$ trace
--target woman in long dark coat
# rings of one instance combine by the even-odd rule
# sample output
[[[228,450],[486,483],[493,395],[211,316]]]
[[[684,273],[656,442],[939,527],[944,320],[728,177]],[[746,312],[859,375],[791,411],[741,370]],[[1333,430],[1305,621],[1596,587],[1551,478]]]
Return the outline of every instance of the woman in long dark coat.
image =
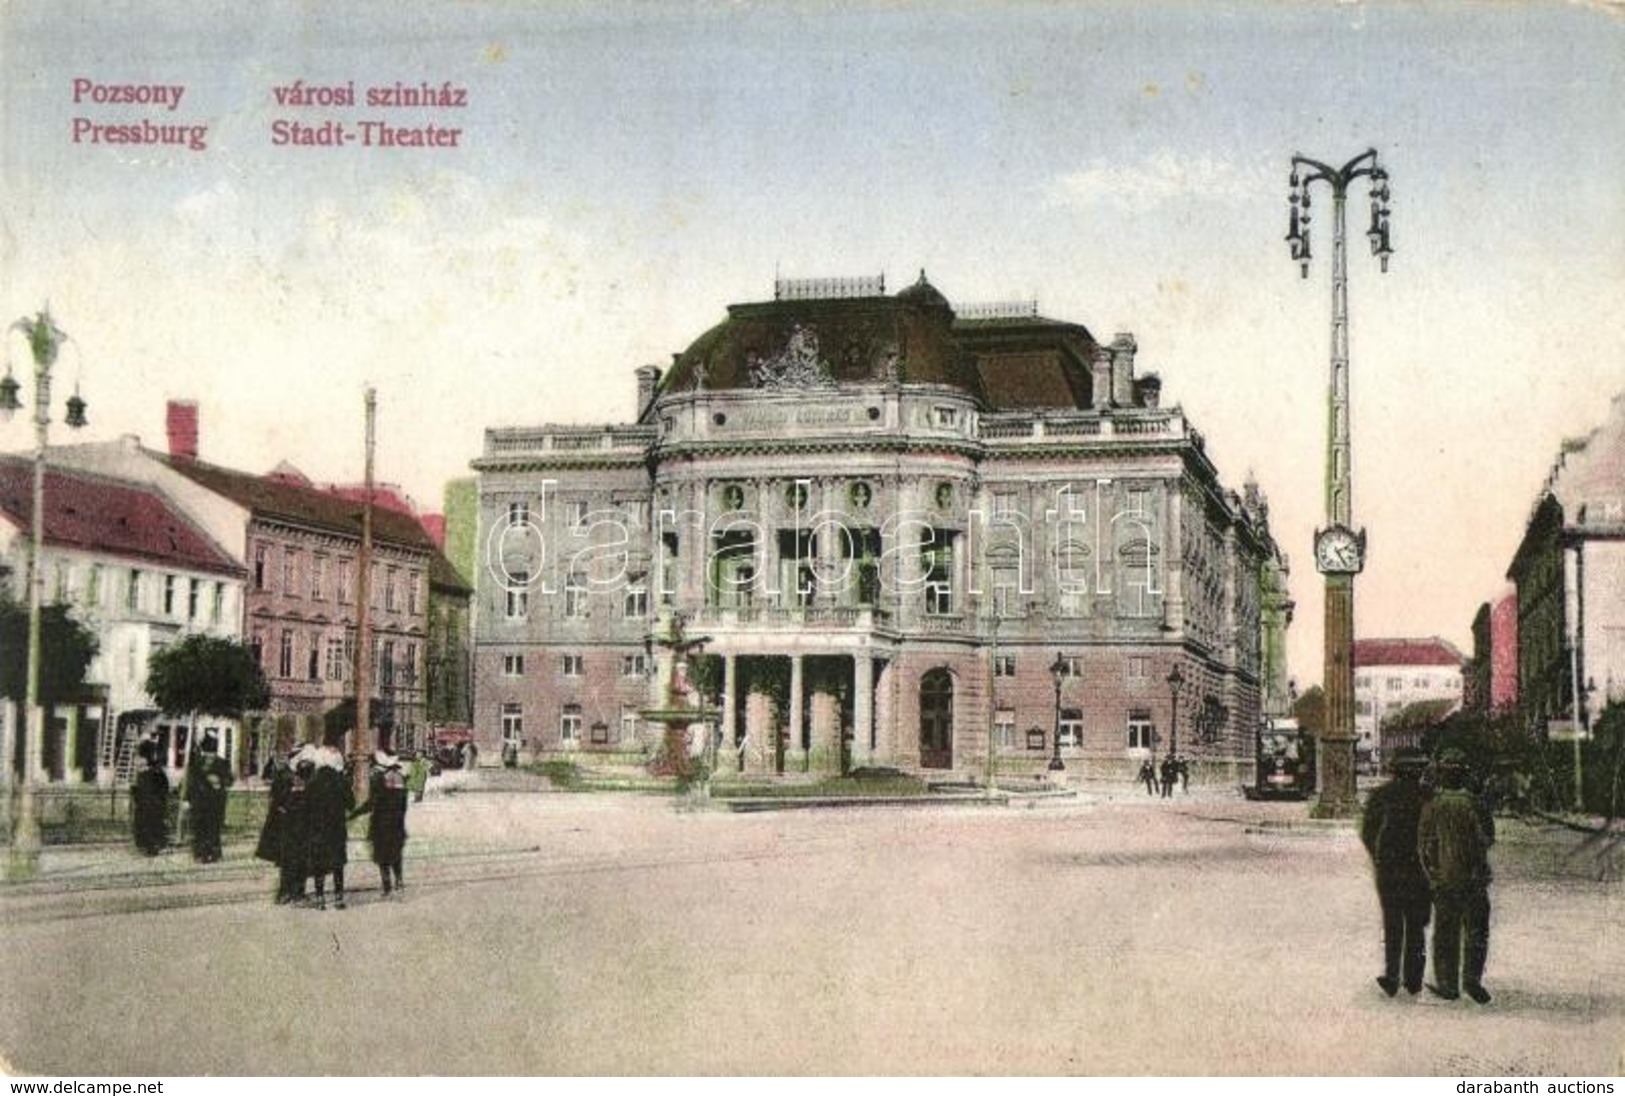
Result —
[[[305,845],[307,860],[305,867],[314,884],[316,908],[325,909],[325,879],[330,873],[334,880],[335,908],[345,909],[344,870],[347,859],[347,817],[355,803],[350,781],[343,771],[336,751],[324,750],[313,766],[304,791],[305,814],[308,833]]]
[[[146,766],[136,774],[131,788],[132,804],[132,824],[135,843],[139,850],[149,856],[156,856],[167,846],[169,837],[168,816],[170,785],[163,768],[158,743],[151,740],[142,740],[137,750]]]
[[[268,762],[263,775],[269,783],[267,814],[256,849],[256,857],[279,867],[276,903],[285,904],[303,896],[304,888],[302,823],[299,833],[295,834],[296,820],[291,817],[295,807],[294,798],[299,779],[293,770],[297,752],[286,758],[274,757]]]
[[[408,783],[399,759],[383,751],[377,751],[370,776],[368,801],[352,811],[352,815],[369,814],[368,837],[372,851],[372,858],[379,870],[384,898],[389,898],[394,890],[403,886],[402,875],[403,850],[407,836],[405,822],[408,805]]]

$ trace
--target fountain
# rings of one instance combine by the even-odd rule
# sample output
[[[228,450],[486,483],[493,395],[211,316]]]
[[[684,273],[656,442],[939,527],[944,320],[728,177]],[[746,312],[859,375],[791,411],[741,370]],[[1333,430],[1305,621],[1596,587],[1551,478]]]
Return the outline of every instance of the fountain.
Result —
[[[667,621],[665,634],[652,637],[653,644],[672,652],[665,685],[663,706],[639,711],[641,719],[664,726],[660,751],[651,764],[651,771],[656,775],[677,777],[682,784],[698,779],[703,787],[709,780],[709,764],[697,764],[691,745],[689,730],[695,723],[708,724],[714,723],[719,713],[704,706],[704,697],[696,707],[689,702],[688,656],[709,641],[709,636],[687,637],[686,620],[681,613],[674,612]],[[711,737],[707,734],[707,753]]]

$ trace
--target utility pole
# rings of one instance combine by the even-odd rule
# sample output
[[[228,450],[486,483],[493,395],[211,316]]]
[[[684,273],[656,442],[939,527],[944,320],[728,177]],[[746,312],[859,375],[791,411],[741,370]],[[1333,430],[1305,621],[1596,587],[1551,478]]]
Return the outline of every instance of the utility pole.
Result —
[[[351,745],[352,781],[358,801],[368,795],[370,755],[372,751],[371,736],[371,700],[373,669],[373,638],[370,614],[371,590],[372,523],[373,511],[376,398],[375,388],[365,388],[365,467],[361,541],[357,567],[357,637],[354,678],[356,685],[356,726]]]
[[[1318,745],[1320,796],[1313,813],[1319,817],[1349,817],[1357,811],[1353,679],[1354,611],[1354,578],[1363,569],[1366,547],[1365,530],[1355,530],[1352,514],[1352,455],[1349,363],[1345,202],[1348,187],[1361,176],[1370,179],[1371,225],[1366,235],[1385,272],[1390,254],[1388,177],[1372,148],[1338,169],[1295,154],[1292,160],[1289,232],[1286,239],[1305,279],[1309,268],[1311,187],[1316,181],[1329,184],[1333,201],[1332,308],[1326,480],[1326,528],[1317,530],[1314,543],[1317,568],[1325,577],[1324,688],[1327,720]]]

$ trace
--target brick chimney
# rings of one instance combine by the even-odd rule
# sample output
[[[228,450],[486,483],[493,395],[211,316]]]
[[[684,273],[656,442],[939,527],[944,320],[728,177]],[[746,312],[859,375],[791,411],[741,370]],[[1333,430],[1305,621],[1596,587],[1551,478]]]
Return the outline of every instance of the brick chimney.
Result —
[[[662,374],[658,366],[646,365],[636,369],[637,387],[635,418],[640,420],[653,401]]]
[[[192,400],[170,400],[167,405],[166,424],[169,454],[174,458],[186,460],[197,460],[199,450],[198,404]]]

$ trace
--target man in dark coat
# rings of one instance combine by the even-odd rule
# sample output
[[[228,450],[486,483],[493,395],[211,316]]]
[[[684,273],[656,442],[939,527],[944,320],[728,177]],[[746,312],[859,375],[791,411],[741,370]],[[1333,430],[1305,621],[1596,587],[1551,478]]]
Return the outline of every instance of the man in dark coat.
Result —
[[[204,735],[199,750],[188,766],[185,797],[191,813],[194,858],[201,863],[215,862],[221,858],[221,837],[227,801],[227,792],[234,780],[229,764],[218,756],[218,738],[213,733]]]
[[[295,837],[294,796],[298,779],[293,769],[297,751],[287,757],[272,757],[262,775],[269,784],[267,814],[256,849],[256,857],[279,867],[276,903],[285,904],[303,896],[303,872],[297,869],[303,860],[302,851],[295,846],[303,837]]]
[[[1402,751],[1391,762],[1392,778],[1370,794],[1361,821],[1361,839],[1371,858],[1383,921],[1385,970],[1376,980],[1386,995],[1395,997],[1401,984],[1413,995],[1422,989],[1426,958],[1425,931],[1430,918],[1431,894],[1418,852],[1418,827],[1424,800],[1420,780],[1426,761],[1419,753]]]
[[[147,856],[156,856],[167,846],[169,836],[168,815],[170,784],[163,768],[160,748],[156,741],[145,739],[139,743],[138,752],[145,766],[136,774],[131,786],[133,835],[137,848]]]
[[[342,759],[335,748],[323,748],[313,762],[301,762],[310,766],[304,794],[307,834],[306,851],[308,859],[305,868],[314,882],[315,904],[318,909],[325,909],[325,879],[330,873],[334,879],[335,908],[345,909],[344,870],[347,860],[347,817],[355,803],[350,781],[342,767]]]
[[[1161,792],[1162,797],[1171,797],[1177,776],[1175,759],[1171,753],[1164,756],[1159,769]]]
[[[398,758],[382,750],[375,753],[369,780],[369,799],[351,812],[351,817],[369,814],[368,835],[374,863],[378,866],[384,898],[389,898],[394,890],[403,887],[402,868],[404,844],[407,837],[405,822],[408,806],[408,783]]]
[[[1428,987],[1435,995],[1452,1000],[1462,991],[1482,1005],[1492,998],[1481,982],[1488,952],[1490,907],[1487,889],[1491,879],[1487,850],[1494,841],[1493,821],[1466,788],[1468,776],[1463,753],[1453,748],[1443,751],[1437,764],[1439,789],[1422,809],[1419,824],[1419,856],[1431,888],[1434,906],[1433,981]]]
[[[1147,757],[1143,760],[1139,770],[1138,780],[1146,785],[1147,795],[1156,795],[1156,775],[1155,766],[1151,758]]]

